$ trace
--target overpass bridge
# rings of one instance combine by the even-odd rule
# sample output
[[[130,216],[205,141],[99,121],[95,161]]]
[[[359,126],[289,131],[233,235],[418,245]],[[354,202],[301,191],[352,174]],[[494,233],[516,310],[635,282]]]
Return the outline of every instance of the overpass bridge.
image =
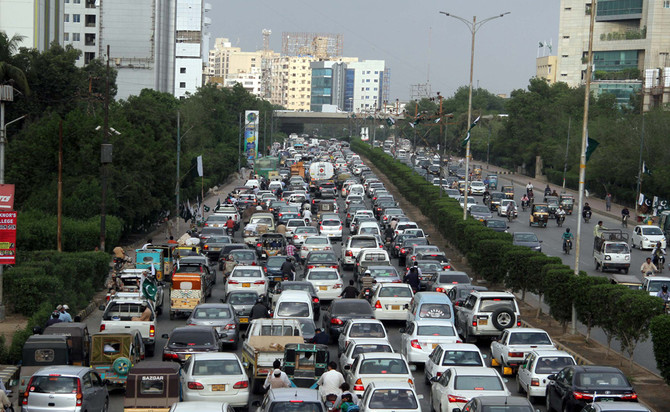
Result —
[[[353,118],[352,113],[344,112],[333,113],[331,112],[305,112],[280,110],[282,111],[274,111],[274,118],[280,120],[281,124],[280,130],[288,134],[293,133],[301,133],[305,124],[336,124],[344,127],[348,127],[354,123],[357,125],[371,115],[363,113],[355,113]],[[405,116],[401,115],[377,114],[377,118],[382,121],[391,116],[398,120],[403,120]]]

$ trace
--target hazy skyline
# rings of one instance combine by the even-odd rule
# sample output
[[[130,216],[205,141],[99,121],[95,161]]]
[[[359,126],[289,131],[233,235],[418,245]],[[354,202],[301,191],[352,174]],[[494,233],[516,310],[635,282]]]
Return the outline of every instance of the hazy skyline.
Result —
[[[236,2],[212,2],[212,10],[205,14],[213,20],[209,29],[212,48],[216,37],[228,37],[234,46],[241,47],[243,51],[262,50],[262,29],[272,29],[270,48],[280,53],[282,32],[306,32],[339,33],[343,35],[344,56],[352,56],[367,60],[383,59],[391,70],[390,99],[408,100],[411,85],[430,81],[433,96],[438,91],[446,97],[451,97],[458,87],[467,85],[469,80],[471,33],[464,23],[438,13],[444,11],[471,21],[474,14],[479,21],[508,11],[512,13],[484,24],[476,34],[474,84],[495,93],[509,94],[512,90],[527,87],[529,79],[535,75],[535,62],[540,42],[552,41],[554,56],[558,48],[558,24],[560,1],[538,0],[519,0],[509,1],[477,0],[455,1],[420,0],[412,3],[373,0],[328,2],[300,0],[249,0]]]

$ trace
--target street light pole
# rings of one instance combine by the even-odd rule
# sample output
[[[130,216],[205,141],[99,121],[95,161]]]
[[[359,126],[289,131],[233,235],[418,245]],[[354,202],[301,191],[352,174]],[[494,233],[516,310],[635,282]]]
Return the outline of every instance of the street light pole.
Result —
[[[475,37],[477,31],[487,22],[504,16],[512,12],[507,12],[487,18],[477,23],[476,16],[473,16],[472,22],[458,16],[445,12],[439,12],[446,16],[454,18],[462,22],[467,26],[471,33],[472,38],[471,43],[470,75],[469,82],[468,115],[467,127],[470,128],[472,121],[472,100],[473,78],[474,63]],[[464,195],[465,199],[463,213],[463,220],[467,220],[467,206],[469,171],[470,147],[470,140],[468,139],[466,146],[466,167],[465,178]]]

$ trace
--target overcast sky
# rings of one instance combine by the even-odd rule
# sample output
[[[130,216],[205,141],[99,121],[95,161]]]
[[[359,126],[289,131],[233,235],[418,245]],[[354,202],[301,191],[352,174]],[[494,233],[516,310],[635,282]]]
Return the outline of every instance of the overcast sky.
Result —
[[[383,59],[391,70],[391,87],[390,98],[409,99],[410,85],[430,81],[433,93],[439,91],[447,98],[460,86],[468,84],[471,33],[464,23],[438,13],[444,11],[471,20],[474,15],[479,20],[510,11],[509,15],[486,23],[476,34],[474,84],[495,93],[509,94],[514,89],[527,87],[528,81],[534,74],[539,42],[553,40],[553,54],[557,53],[559,8],[560,0],[416,0],[412,1],[382,0],[243,0],[222,2],[206,0],[214,7],[205,15],[212,19],[210,30],[212,47],[216,37],[226,37],[244,51],[262,50],[262,29],[272,29],[270,46],[275,51],[281,51],[282,32],[305,32],[338,33],[343,35],[344,56],[353,56],[362,59]]]

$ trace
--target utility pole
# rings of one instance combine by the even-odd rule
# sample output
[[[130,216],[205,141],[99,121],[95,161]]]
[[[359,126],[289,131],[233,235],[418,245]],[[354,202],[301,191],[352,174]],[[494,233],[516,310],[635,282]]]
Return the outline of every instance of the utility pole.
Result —
[[[444,147],[440,150],[439,179],[439,186],[440,199],[443,195],[442,183],[443,177],[443,167],[444,167],[443,163],[444,157],[443,155],[444,151]],[[442,137],[443,121],[442,115],[443,113],[443,96],[438,91],[437,93],[439,100],[439,114],[440,128],[440,132],[439,136]]]
[[[62,180],[63,158],[63,124],[62,119],[59,124],[59,145],[58,168],[58,175],[57,198],[57,250],[62,253],[62,186],[63,182]]]
[[[100,238],[100,251],[105,251],[106,225],[106,206],[107,184],[108,169],[106,164],[111,163],[112,149],[108,142],[109,130],[109,86],[110,64],[110,47],[108,44],[106,50],[107,51],[106,74],[106,86],[105,101],[104,116],[103,139],[103,143],[101,149],[102,177],[101,182],[102,189],[101,198]]]
[[[243,114],[241,112],[239,115],[239,130],[238,151],[238,173],[242,172],[241,171],[241,157],[242,156],[241,152],[243,131],[242,126],[242,118]]]
[[[413,126],[414,134],[414,150],[416,153],[417,149],[417,137],[416,122],[415,124],[414,128]],[[415,101],[415,108],[414,121],[415,123],[418,113],[418,102]]]
[[[642,116],[641,123],[640,143],[639,156],[638,171],[637,182],[636,199],[634,200],[635,208],[634,210],[637,212],[639,205],[640,207],[639,201],[641,193],[641,184],[643,171],[642,164],[642,157],[644,141],[645,127],[644,116],[644,112],[642,109],[641,118]]]
[[[176,184],[175,188],[176,200],[177,227],[177,233],[180,233],[179,229],[180,223],[179,209],[180,207],[180,160],[181,144],[180,121],[180,112],[178,109],[177,114],[177,151],[176,174]]]
[[[563,179],[562,188],[565,189],[566,187],[566,179],[567,169],[568,159],[569,145],[570,137],[571,121],[571,117],[569,117],[568,131],[567,136],[566,151],[564,163]]]

